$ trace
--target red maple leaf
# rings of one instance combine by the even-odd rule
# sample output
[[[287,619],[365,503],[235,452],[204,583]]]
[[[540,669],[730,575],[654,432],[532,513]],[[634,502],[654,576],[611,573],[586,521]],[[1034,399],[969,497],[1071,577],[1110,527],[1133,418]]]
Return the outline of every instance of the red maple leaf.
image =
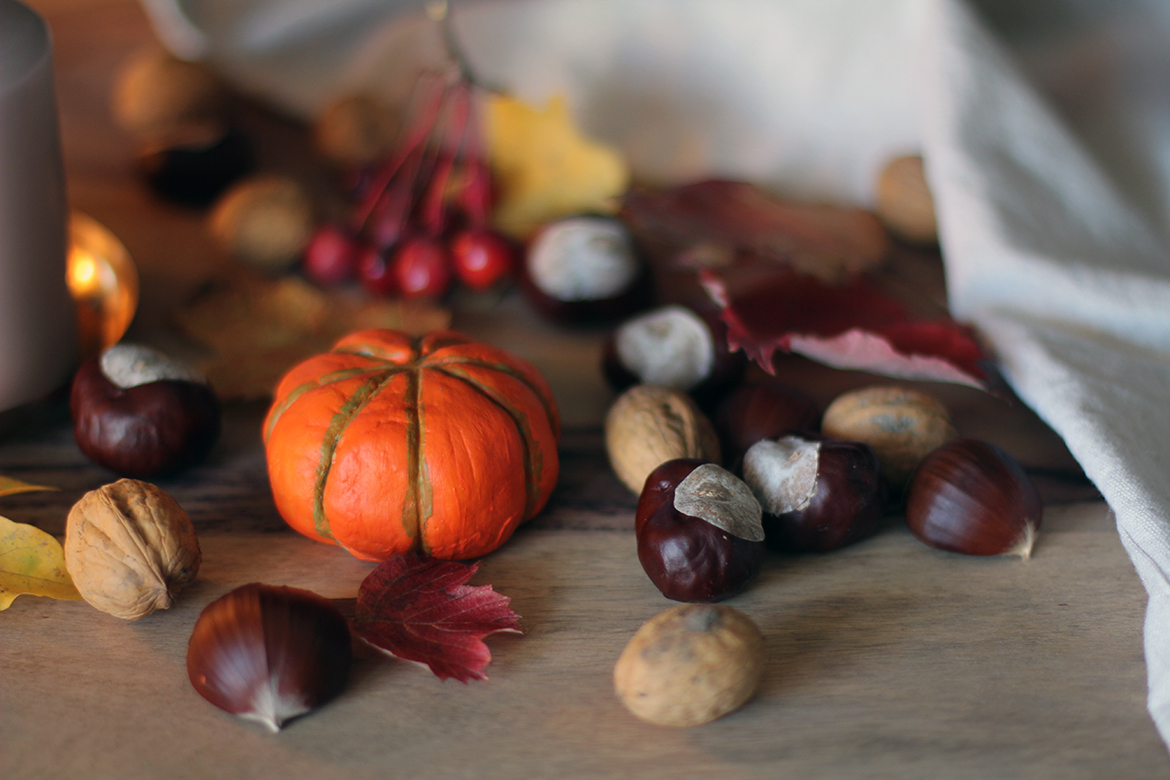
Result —
[[[469,586],[465,584],[478,569],[478,565],[439,560],[413,553],[389,557],[370,573],[359,587],[353,629],[361,638],[383,651],[400,659],[426,664],[440,679],[453,678],[465,683],[472,679],[487,680],[484,670],[491,660],[491,654],[483,640],[485,636],[498,632],[520,633],[519,616],[509,608],[510,599],[495,592],[491,586]]]
[[[760,272],[757,266],[756,273],[703,271],[700,278],[709,295],[722,309],[721,317],[728,327],[728,345],[732,350],[741,349],[769,373],[774,373],[773,358],[776,351],[795,352],[831,366],[909,379],[942,381],[963,384],[1000,393],[1002,380],[970,328],[948,318],[915,319],[897,302],[872,287],[863,276],[837,286],[788,269],[767,268]]]

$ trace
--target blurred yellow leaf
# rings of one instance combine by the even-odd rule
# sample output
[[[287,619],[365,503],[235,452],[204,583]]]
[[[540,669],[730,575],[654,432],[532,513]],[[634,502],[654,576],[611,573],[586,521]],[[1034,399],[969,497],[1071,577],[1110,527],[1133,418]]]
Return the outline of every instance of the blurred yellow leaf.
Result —
[[[31,525],[17,523],[0,516],[0,610],[6,610],[17,596],[24,594],[71,600],[81,599],[66,569],[62,546],[54,537]]]
[[[488,98],[486,106],[486,131],[491,164],[500,191],[492,219],[498,229],[521,239],[547,221],[582,213],[613,213],[616,209],[616,198],[625,192],[629,182],[629,172],[624,159],[612,148],[585,138],[575,126],[563,96],[554,97],[544,109],[537,109],[507,95],[495,94]]]
[[[0,497],[8,495],[27,492],[46,491],[53,491],[58,489],[47,486],[35,485],[11,478],[0,475]]]

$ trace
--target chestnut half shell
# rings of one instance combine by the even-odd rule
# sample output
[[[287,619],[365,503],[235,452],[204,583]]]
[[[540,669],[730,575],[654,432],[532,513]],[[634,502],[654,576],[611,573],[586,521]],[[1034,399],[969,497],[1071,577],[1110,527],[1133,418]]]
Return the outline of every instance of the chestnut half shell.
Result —
[[[983,556],[1007,554],[1029,557],[1040,524],[1043,507],[1039,492],[1017,461],[1005,451],[991,444],[973,439],[958,439],[939,447],[924,458],[911,481],[906,508],[907,523],[912,533],[926,544],[946,551]]]
[[[259,721],[276,733],[284,723],[321,705],[338,695],[347,683],[352,659],[352,647],[348,623],[332,602],[315,593],[297,588],[252,583],[235,589],[208,605],[198,618],[188,645],[187,666],[190,682],[200,695],[221,709],[244,718]]]

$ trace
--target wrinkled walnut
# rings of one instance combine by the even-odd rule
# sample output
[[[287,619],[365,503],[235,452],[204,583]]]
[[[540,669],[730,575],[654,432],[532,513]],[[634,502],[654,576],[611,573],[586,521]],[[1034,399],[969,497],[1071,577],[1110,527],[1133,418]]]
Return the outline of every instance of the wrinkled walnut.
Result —
[[[640,494],[649,473],[666,461],[681,458],[697,458],[718,463],[720,456],[718,440],[713,427],[691,398],[680,391],[653,385],[636,385],[620,396],[608,412],[605,424],[606,446],[612,468],[621,481],[632,491]]]
[[[134,620],[171,606],[175,595],[194,580],[201,562],[201,552],[193,526],[187,514],[170,495],[152,484],[132,479],[123,479],[88,493],[74,505],[68,516],[64,546],[66,567],[83,598],[95,608],[124,619]]]

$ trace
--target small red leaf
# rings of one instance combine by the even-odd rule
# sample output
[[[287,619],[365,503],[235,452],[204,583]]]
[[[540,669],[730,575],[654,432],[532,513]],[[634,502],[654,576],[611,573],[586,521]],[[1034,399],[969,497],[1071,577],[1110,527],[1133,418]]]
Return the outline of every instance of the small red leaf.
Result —
[[[388,558],[366,577],[359,590],[353,627],[357,634],[372,645],[395,657],[427,665],[440,679],[453,678],[465,683],[472,679],[487,680],[484,670],[491,660],[491,654],[483,640],[486,635],[502,631],[520,633],[518,616],[509,607],[510,599],[497,593],[489,586],[469,586],[465,584],[478,569],[478,564],[443,561],[412,553]]]
[[[776,351],[799,353],[833,367],[858,370],[907,379],[943,381],[968,385],[994,392],[999,390],[999,378],[970,328],[949,319],[915,320],[901,305],[873,288],[863,277],[842,285],[833,285],[793,271],[773,268],[746,274],[743,268],[727,276],[710,270],[702,272],[701,280],[709,295],[722,307],[722,317],[728,328],[728,347],[742,350],[771,374]]]

